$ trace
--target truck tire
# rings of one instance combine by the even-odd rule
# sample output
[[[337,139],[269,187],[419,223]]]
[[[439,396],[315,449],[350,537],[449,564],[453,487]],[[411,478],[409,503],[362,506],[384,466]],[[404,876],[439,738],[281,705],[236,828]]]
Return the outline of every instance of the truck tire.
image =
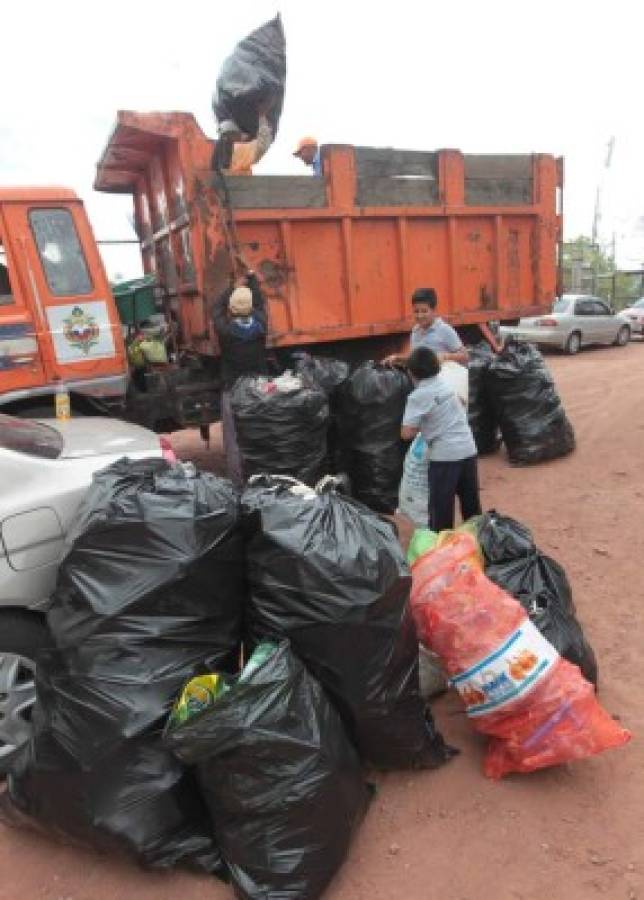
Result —
[[[30,738],[32,733],[31,717],[36,697],[35,677],[36,665],[35,661],[39,651],[51,644],[44,618],[38,614],[16,610],[0,611],[0,775],[7,772],[15,755]]]

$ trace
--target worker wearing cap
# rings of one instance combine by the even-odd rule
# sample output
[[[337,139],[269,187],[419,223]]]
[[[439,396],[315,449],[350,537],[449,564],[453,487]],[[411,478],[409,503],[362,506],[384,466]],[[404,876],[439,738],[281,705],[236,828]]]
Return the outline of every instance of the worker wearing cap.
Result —
[[[293,155],[301,159],[305,164],[311,168],[313,175],[322,176],[322,169],[320,152],[317,140],[309,136],[301,138]]]
[[[232,388],[239,377],[266,374],[268,370],[266,352],[267,321],[265,300],[254,272],[247,269],[246,274],[237,279],[235,286],[227,289],[216,299],[213,310],[213,317],[219,340],[222,389],[222,406],[221,413],[224,449],[229,477],[237,486],[242,486],[243,476],[231,402]]]

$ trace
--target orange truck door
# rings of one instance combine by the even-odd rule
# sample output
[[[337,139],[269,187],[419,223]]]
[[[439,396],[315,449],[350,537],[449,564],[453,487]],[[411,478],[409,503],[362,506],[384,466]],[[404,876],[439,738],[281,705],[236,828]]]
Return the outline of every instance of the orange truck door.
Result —
[[[45,373],[45,382],[51,385],[63,380],[71,389],[106,398],[125,393],[127,366],[120,322],[95,242],[81,202],[34,202],[27,204],[6,205],[5,210],[6,227],[20,257],[19,265],[24,271],[37,329],[39,348]]]
[[[10,242],[4,220],[3,209],[0,205],[0,394],[20,395],[23,391],[29,393],[32,389],[42,385],[46,380],[37,337],[37,324],[34,319],[34,313],[28,302],[28,296],[15,255],[14,248]]]

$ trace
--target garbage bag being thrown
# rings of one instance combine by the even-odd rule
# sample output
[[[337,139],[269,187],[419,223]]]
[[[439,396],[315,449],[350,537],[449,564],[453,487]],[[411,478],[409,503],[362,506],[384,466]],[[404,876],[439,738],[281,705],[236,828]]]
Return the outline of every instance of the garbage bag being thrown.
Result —
[[[263,900],[268,897],[289,897],[310,900],[320,897],[347,854],[353,833],[365,814],[370,798],[357,755],[337,714],[321,687],[291,651],[287,640],[276,646],[260,645],[239,678],[183,723],[169,723],[164,736],[167,744],[186,765],[195,766],[205,801],[210,811],[215,841],[221,847],[237,896],[246,900]]]
[[[275,138],[282,110],[286,77],[286,44],[281,18],[277,16],[253,31],[236,46],[232,54],[224,61],[217,80],[212,102],[214,115],[220,124],[230,121],[234,122],[242,132],[251,138],[257,137],[260,111],[265,110]]]
[[[419,689],[417,637],[408,604],[411,579],[393,526],[355,501],[331,492],[315,491],[287,479],[260,477],[252,482],[242,496],[242,512],[247,541],[247,569],[250,593],[245,621],[251,646],[267,639],[290,638],[293,650],[327,691],[337,707],[363,759],[379,768],[437,767],[451,757],[454,751],[445,745],[428,712],[426,719]]]
[[[412,606],[422,642],[437,654],[465,704],[474,729],[491,736],[483,768],[487,776],[497,779],[510,772],[526,772],[587,757],[628,742],[631,734],[610,717],[597,701],[592,685],[584,678],[577,667],[560,658],[553,646],[540,634],[518,602],[487,579],[476,562],[477,543],[472,535],[456,533],[441,547],[419,558],[413,568]]]
[[[181,863],[216,870],[221,860],[209,834],[205,810],[193,779],[161,744],[160,733],[175,696],[185,680],[210,668],[236,672],[239,656],[244,577],[238,498],[229,482],[190,468],[156,459],[131,462],[124,459],[96,474],[77,516],[69,552],[62,564],[47,621],[58,649],[39,662],[34,737],[8,780],[13,804],[53,831],[104,849],[117,847],[135,853],[145,864],[165,867]]]

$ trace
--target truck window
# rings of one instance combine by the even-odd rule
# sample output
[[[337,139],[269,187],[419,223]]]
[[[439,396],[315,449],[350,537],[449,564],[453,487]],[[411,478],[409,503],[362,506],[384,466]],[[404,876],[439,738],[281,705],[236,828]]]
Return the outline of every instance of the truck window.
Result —
[[[49,288],[54,296],[69,296],[86,295],[92,292],[93,287],[85,258],[71,213],[66,209],[33,209],[29,214],[29,219]]]
[[[6,306],[11,305],[15,302],[11,285],[6,254],[1,241],[0,242],[0,306]]]

